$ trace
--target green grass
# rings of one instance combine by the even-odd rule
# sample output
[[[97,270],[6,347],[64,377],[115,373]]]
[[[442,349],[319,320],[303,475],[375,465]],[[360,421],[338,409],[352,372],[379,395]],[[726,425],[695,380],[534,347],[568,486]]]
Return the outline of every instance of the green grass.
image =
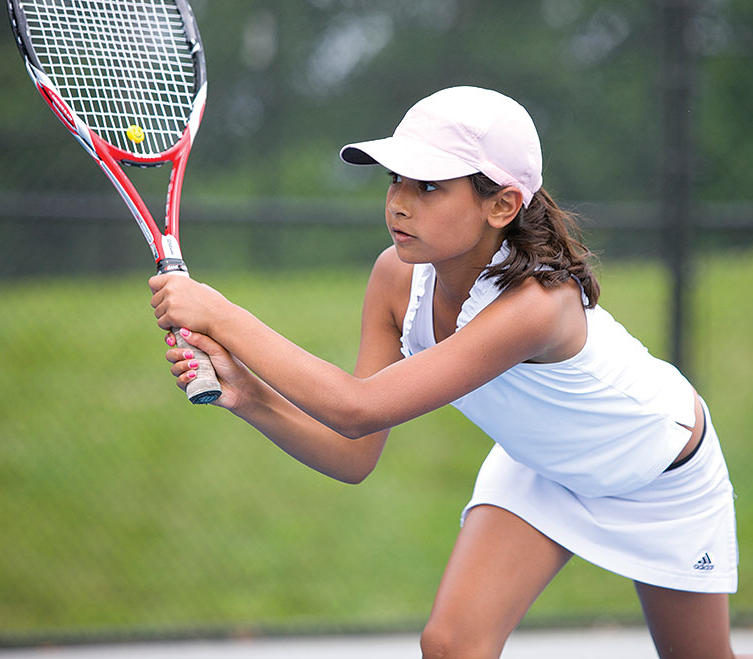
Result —
[[[0,283],[3,317],[0,327],[4,374],[0,402],[0,638],[75,634],[228,628],[277,629],[415,627],[426,617],[458,528],[458,516],[471,491],[475,474],[491,442],[453,409],[443,409],[394,430],[377,471],[359,486],[342,485],[297,464],[250,428],[220,409],[191,407],[174,385],[163,358],[164,346],[148,305],[149,293],[143,277],[121,277],[101,280],[55,278]],[[694,382],[711,405],[737,490],[742,563],[740,594],[732,598],[737,615],[753,613],[753,568],[745,559],[753,546],[753,511],[750,472],[753,462],[747,443],[753,429],[749,372],[753,359],[753,311],[746,285],[753,279],[753,253],[714,255],[698,274]],[[227,295],[315,354],[350,369],[355,357],[365,270],[204,276]],[[574,559],[539,600],[526,621],[534,625],[560,620],[635,619],[640,614],[630,582]],[[652,264],[615,262],[603,266],[603,304],[657,354],[666,356],[667,280]]]

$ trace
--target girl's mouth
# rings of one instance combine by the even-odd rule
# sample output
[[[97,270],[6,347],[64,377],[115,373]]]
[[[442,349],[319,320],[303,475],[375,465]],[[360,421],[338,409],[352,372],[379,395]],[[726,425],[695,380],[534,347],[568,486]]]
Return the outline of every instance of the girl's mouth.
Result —
[[[402,244],[411,240],[415,237],[394,227],[391,231],[394,242]]]

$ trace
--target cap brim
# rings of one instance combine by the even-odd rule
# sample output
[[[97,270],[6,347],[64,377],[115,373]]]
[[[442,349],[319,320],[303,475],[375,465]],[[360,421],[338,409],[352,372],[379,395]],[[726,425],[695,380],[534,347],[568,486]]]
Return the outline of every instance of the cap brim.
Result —
[[[424,143],[402,136],[393,136],[383,139],[346,145],[341,149],[340,156],[344,162],[355,165],[370,165],[379,164],[389,170],[407,178],[424,181],[441,181],[471,175],[479,170],[456,157]]]

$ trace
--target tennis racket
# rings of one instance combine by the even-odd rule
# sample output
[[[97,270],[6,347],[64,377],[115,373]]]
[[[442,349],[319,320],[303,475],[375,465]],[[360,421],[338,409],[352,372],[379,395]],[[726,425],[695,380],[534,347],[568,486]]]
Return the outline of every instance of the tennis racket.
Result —
[[[193,13],[186,0],[7,0],[12,28],[29,75],[48,106],[104,172],[125,201],[151,249],[159,273],[188,275],[179,244],[179,211],[181,190],[188,156],[200,124],[206,100],[206,70],[203,47]],[[159,228],[125,171],[124,166],[152,167],[171,163],[167,193],[164,234]],[[210,403],[222,393],[208,355],[187,344],[175,329],[177,345],[192,349],[199,364],[196,378],[188,385],[187,394],[192,403]]]

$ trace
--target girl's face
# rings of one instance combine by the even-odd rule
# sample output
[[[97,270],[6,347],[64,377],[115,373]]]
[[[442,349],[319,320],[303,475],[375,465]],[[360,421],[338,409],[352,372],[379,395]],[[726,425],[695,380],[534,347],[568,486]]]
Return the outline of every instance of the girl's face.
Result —
[[[407,263],[438,263],[459,260],[485,265],[492,253],[498,249],[502,239],[502,232],[489,224],[486,219],[494,201],[480,199],[475,193],[469,178],[465,177],[435,182],[416,181],[391,173],[391,183],[387,192],[385,210],[386,223],[400,259]]]

